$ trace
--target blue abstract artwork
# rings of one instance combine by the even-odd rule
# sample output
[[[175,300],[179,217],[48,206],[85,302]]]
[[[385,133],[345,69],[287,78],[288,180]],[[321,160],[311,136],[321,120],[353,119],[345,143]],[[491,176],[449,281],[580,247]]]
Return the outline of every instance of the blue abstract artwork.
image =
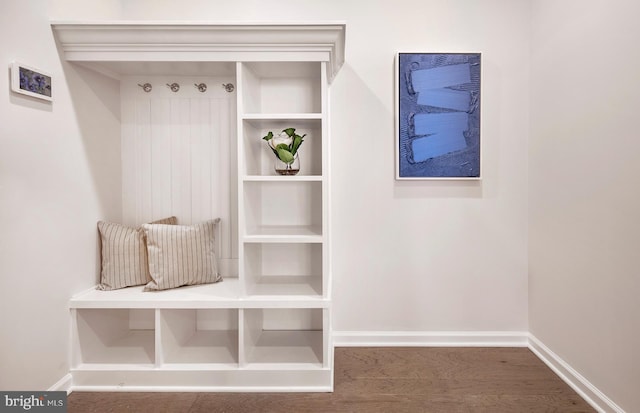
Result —
[[[397,157],[396,179],[420,179],[443,178],[480,179],[480,115],[481,53],[399,53],[397,61]]]

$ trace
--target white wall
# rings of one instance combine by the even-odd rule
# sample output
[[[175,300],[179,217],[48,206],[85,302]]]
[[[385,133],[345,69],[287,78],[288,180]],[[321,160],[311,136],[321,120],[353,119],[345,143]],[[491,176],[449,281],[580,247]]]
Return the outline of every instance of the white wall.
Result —
[[[342,331],[393,331],[472,330],[527,331],[527,163],[530,8],[528,1],[418,0],[388,1],[297,0],[212,2],[201,0],[184,0],[178,8],[173,3],[150,0],[130,0],[123,4],[123,19],[231,21],[304,21],[343,20],[347,22],[347,43],[346,62],[331,88],[333,274],[335,307],[333,328]],[[396,51],[483,51],[484,79],[483,113],[484,177],[483,182],[395,182],[394,177],[393,64]]]
[[[640,282],[638,262],[640,241],[640,163],[638,159],[640,148],[637,126],[640,103],[640,49],[634,45],[640,35],[637,17],[640,13],[640,3],[632,1],[565,1],[542,0],[533,2],[532,79],[530,161],[530,255],[529,280],[531,332],[627,412],[640,410],[640,365],[638,354],[640,347]]]
[[[430,1],[389,2],[379,2],[342,11],[337,17],[347,20],[347,61],[331,89],[333,202],[333,245],[335,314],[334,329],[350,331],[475,331],[527,331],[526,248],[526,152],[528,112],[528,3],[517,1]],[[483,104],[482,108],[483,182],[398,182],[394,180],[393,63],[396,51],[481,51],[483,55]]]
[[[332,86],[332,217],[334,296],[335,300],[334,329],[342,331],[460,331],[527,331],[527,142],[528,138],[530,9],[528,0],[484,0],[381,1],[301,0],[212,2],[207,0],[185,0],[179,3],[153,0],[130,0],[118,2],[51,1],[22,1],[2,2],[2,55],[5,62],[24,52],[23,60],[54,72],[61,88],[50,110],[10,101],[0,103],[14,147],[2,149],[2,186],[9,203],[1,205],[3,228],[11,228],[1,239],[10,246],[2,249],[3,291],[12,291],[2,310],[18,307],[25,310],[2,322],[16,324],[8,338],[3,333],[1,388],[45,387],[66,371],[67,299],[72,292],[95,281],[95,221],[99,218],[118,218],[117,176],[107,173],[118,159],[109,133],[119,126],[112,103],[96,90],[108,81],[65,63],[63,75],[46,19],[134,19],[219,21],[300,21],[343,20],[347,22],[347,61]],[[394,181],[393,60],[396,51],[483,51],[483,151],[483,182],[398,182]],[[25,248],[45,246],[45,259],[31,260],[21,268]],[[16,381],[4,378],[4,371],[19,374],[19,364],[38,375]],[[44,229],[20,244],[11,240],[37,224]],[[9,185],[9,173],[27,181]],[[47,284],[34,292],[32,279]],[[33,324],[48,331],[45,335],[32,328]],[[98,83],[89,86],[89,76]]]
[[[3,69],[0,80],[0,290],[0,390],[47,389],[68,373],[69,322],[68,301],[70,294],[87,288],[96,282],[96,221],[100,218],[118,219],[120,214],[119,105],[113,84],[90,72],[61,64],[49,24],[47,1],[30,1],[10,0],[0,4],[0,65]],[[48,103],[10,92],[8,65],[14,59],[52,73],[54,102]]]

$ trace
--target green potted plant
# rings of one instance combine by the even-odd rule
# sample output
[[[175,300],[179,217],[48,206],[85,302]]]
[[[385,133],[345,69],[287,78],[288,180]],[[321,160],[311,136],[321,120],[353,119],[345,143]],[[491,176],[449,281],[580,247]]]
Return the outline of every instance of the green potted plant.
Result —
[[[278,135],[274,135],[270,130],[267,135],[263,137],[276,157],[275,172],[281,175],[296,175],[300,169],[300,162],[298,156],[298,150],[303,141],[306,134],[301,136],[295,133],[296,128],[288,128],[283,130]]]

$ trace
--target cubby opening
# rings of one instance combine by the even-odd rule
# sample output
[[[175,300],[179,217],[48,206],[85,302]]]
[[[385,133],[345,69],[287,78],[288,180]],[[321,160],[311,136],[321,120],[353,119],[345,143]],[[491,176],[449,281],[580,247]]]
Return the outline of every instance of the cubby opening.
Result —
[[[271,309],[244,309],[244,343],[247,364],[282,363],[289,363],[312,368],[322,368],[324,357],[323,350],[324,336],[323,332],[324,314],[326,310],[318,308]]]
[[[260,113],[264,114],[285,113],[320,113],[322,105],[321,94],[321,64],[317,62],[252,62],[244,63],[242,72],[244,114]]]
[[[163,363],[168,364],[176,363],[183,364],[221,364],[238,366],[238,309],[162,309],[161,314],[161,338],[163,357]]]
[[[245,245],[244,256],[244,270],[246,277],[246,293],[251,296],[285,296],[316,298],[323,297],[323,267],[322,244],[316,243],[250,243]]]
[[[275,156],[263,137],[272,132],[277,135],[287,128],[295,128],[298,135],[304,136],[304,140],[298,151],[300,163],[300,171],[297,177],[308,176],[322,176],[322,135],[320,119],[245,119],[243,123],[243,136],[245,172],[247,176],[277,176],[274,167]]]
[[[77,362],[81,364],[118,364],[153,365],[155,361],[155,321],[154,310],[144,309],[76,309],[76,316],[78,345]]]
[[[246,182],[244,186],[244,204],[247,236],[308,237],[317,237],[322,235],[322,182],[286,181],[274,181],[272,182]]]

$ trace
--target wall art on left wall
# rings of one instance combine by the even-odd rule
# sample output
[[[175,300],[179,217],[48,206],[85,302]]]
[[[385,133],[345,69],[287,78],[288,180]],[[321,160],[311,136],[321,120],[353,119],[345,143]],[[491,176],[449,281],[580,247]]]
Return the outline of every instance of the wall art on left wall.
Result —
[[[52,76],[40,70],[18,62],[11,62],[11,87],[12,91],[43,100],[52,101]]]

